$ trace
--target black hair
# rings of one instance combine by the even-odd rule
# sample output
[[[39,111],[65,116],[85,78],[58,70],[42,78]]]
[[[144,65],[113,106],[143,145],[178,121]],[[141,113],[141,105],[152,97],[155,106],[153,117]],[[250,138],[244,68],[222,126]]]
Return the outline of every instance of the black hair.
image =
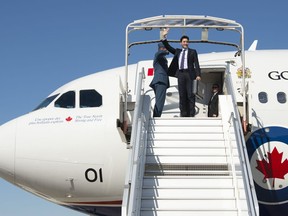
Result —
[[[180,39],[180,41],[181,43],[183,39],[187,39],[189,42],[189,37],[187,35],[183,35]]]

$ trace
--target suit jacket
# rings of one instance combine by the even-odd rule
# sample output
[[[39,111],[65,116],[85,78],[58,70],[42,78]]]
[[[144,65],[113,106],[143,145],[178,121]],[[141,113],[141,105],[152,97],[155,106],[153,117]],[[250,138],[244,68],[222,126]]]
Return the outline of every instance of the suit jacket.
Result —
[[[199,64],[197,51],[194,49],[192,49],[188,48],[188,52],[187,56],[188,60],[188,67],[189,73],[191,80],[193,80],[198,76],[202,77],[201,76],[201,72]],[[174,56],[170,65],[168,69],[168,75],[171,76],[177,77],[179,72],[179,65],[178,61],[180,54],[182,51],[182,49],[176,48],[176,49],[171,46],[170,45],[166,39],[164,40],[162,40],[162,42],[165,47],[170,53],[174,54]]]
[[[159,50],[159,51],[155,53],[153,64],[154,71],[154,75],[153,79],[150,84],[150,87],[154,89],[154,85],[157,83],[162,83],[166,85],[168,89],[170,87],[169,78],[167,73],[168,71],[168,64],[167,60],[165,56],[169,54],[167,51]]]
[[[212,94],[212,101],[210,98],[208,105],[208,117],[213,117],[213,114],[217,115],[215,116],[218,117],[218,100],[219,92],[217,92],[214,96],[214,98]]]

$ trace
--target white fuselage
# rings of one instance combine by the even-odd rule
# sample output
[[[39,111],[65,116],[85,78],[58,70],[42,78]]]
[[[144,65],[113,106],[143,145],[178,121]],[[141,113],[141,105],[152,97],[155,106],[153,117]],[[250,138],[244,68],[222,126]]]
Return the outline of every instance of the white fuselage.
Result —
[[[121,207],[123,189],[128,156],[127,143],[122,131],[117,122],[121,122],[124,104],[123,94],[125,86],[124,66],[110,70],[96,73],[73,81],[59,88],[49,96],[57,95],[48,105],[8,122],[0,127],[0,176],[6,180],[28,191],[58,204],[72,207],[87,213],[114,215],[119,214],[119,210],[113,210],[109,213],[105,208]],[[253,131],[268,126],[279,126],[287,128],[288,110],[287,94],[288,90],[288,69],[287,65],[288,53],[287,49],[277,51],[256,51],[246,52],[246,66],[251,74],[251,78],[247,78],[247,120]],[[199,55],[200,64],[202,71],[202,82],[199,87],[203,98],[196,101],[197,111],[196,117],[207,117],[207,104],[211,94],[210,89],[215,81],[223,85],[225,77],[226,61],[233,61],[230,68],[238,104],[243,101],[242,78],[238,78],[237,72],[242,65],[239,57],[235,57],[233,52],[215,53]],[[145,84],[145,93],[150,95],[154,105],[154,94],[149,85],[153,77],[148,74],[148,70],[152,68],[153,60],[148,60],[129,66],[128,81],[129,94],[128,103],[132,108],[135,101],[135,89],[138,77],[138,72],[144,69],[146,75]],[[177,78],[170,78],[170,84],[163,112],[163,117],[179,115]],[[82,102],[86,100],[83,95],[86,90],[96,90],[98,97],[103,99],[95,106],[81,106]],[[66,92],[73,92],[75,96],[74,106],[59,107],[57,101]],[[264,103],[259,101],[261,91],[266,93],[268,101]],[[133,118],[133,111],[129,111],[128,116],[131,124]],[[286,102],[279,102],[279,96]],[[222,89],[225,93],[225,85]],[[65,97],[61,102],[65,103]],[[287,152],[283,154],[287,157]]]

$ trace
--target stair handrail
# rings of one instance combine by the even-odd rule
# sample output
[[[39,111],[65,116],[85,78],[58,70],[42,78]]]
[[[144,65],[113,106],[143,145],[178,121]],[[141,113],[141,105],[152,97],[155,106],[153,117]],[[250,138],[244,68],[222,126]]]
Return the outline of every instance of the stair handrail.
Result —
[[[121,214],[123,216],[128,216],[137,215],[139,207],[139,202],[141,198],[141,193],[135,193],[136,189],[140,189],[142,185],[142,181],[136,180],[142,177],[141,176],[145,172],[141,168],[141,160],[144,160],[143,157],[146,148],[144,141],[146,140],[145,137],[147,133],[147,117],[145,117],[145,113],[142,112],[143,102],[145,98],[144,95],[144,82],[145,78],[144,67],[139,74],[138,82],[136,88],[136,100],[133,118],[131,140],[129,147],[129,156],[126,175],[125,180],[123,196]],[[150,104],[145,102],[146,106]]]
[[[237,210],[239,216],[242,215],[242,209],[241,209],[239,193],[238,186],[238,182],[236,174],[236,166],[234,161],[233,152],[232,140],[230,135],[232,131],[233,129],[234,131],[234,121],[233,121],[235,117],[234,118],[234,114],[233,110],[230,114],[229,118],[227,123],[228,123],[229,126],[227,131],[228,133],[229,148],[230,152],[230,158],[232,166],[231,165],[233,179],[235,195],[236,200]],[[236,143],[238,143],[237,140]],[[231,100],[231,95],[230,98]]]
[[[238,215],[240,216],[242,211],[240,203],[240,199],[239,195],[238,184],[236,173],[236,166],[233,155],[233,143],[231,135],[231,130],[235,130],[233,129],[233,125],[231,122],[234,117],[233,108],[233,104],[231,103],[232,99],[231,100],[231,95],[220,95],[219,98],[219,105],[222,112],[222,116],[223,128],[225,143],[229,143],[226,145],[228,149],[227,157],[229,157],[229,162],[231,170],[233,186],[235,197],[236,202],[237,214]]]
[[[243,174],[243,178],[245,190],[245,193],[248,200],[248,207],[249,215],[252,216],[258,216],[259,214],[259,208],[256,193],[252,174],[250,166],[250,164],[247,152],[246,145],[242,128],[241,121],[238,109],[237,108],[237,103],[234,89],[232,85],[232,80],[231,76],[230,67],[231,62],[227,62],[226,72],[225,83],[226,83],[227,91],[231,96],[233,108],[233,111],[231,111],[235,114],[231,116],[233,121],[235,135],[237,146],[237,147],[239,154],[240,163],[242,170]],[[242,97],[246,97],[245,93]]]

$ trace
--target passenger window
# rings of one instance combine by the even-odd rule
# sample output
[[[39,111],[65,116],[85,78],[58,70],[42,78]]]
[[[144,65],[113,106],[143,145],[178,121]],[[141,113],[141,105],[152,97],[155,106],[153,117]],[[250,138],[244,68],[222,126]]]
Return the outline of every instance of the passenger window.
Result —
[[[279,103],[286,103],[286,94],[283,92],[278,92],[277,95],[277,99]]]
[[[80,90],[80,108],[95,107],[100,107],[102,104],[102,95],[97,92],[96,90],[92,89],[88,90]]]
[[[74,91],[71,91],[67,92],[62,95],[55,101],[54,105],[55,107],[66,108],[75,108],[75,93]]]
[[[260,102],[261,103],[267,103],[268,99],[267,94],[266,92],[261,92],[258,94],[258,98]]]

